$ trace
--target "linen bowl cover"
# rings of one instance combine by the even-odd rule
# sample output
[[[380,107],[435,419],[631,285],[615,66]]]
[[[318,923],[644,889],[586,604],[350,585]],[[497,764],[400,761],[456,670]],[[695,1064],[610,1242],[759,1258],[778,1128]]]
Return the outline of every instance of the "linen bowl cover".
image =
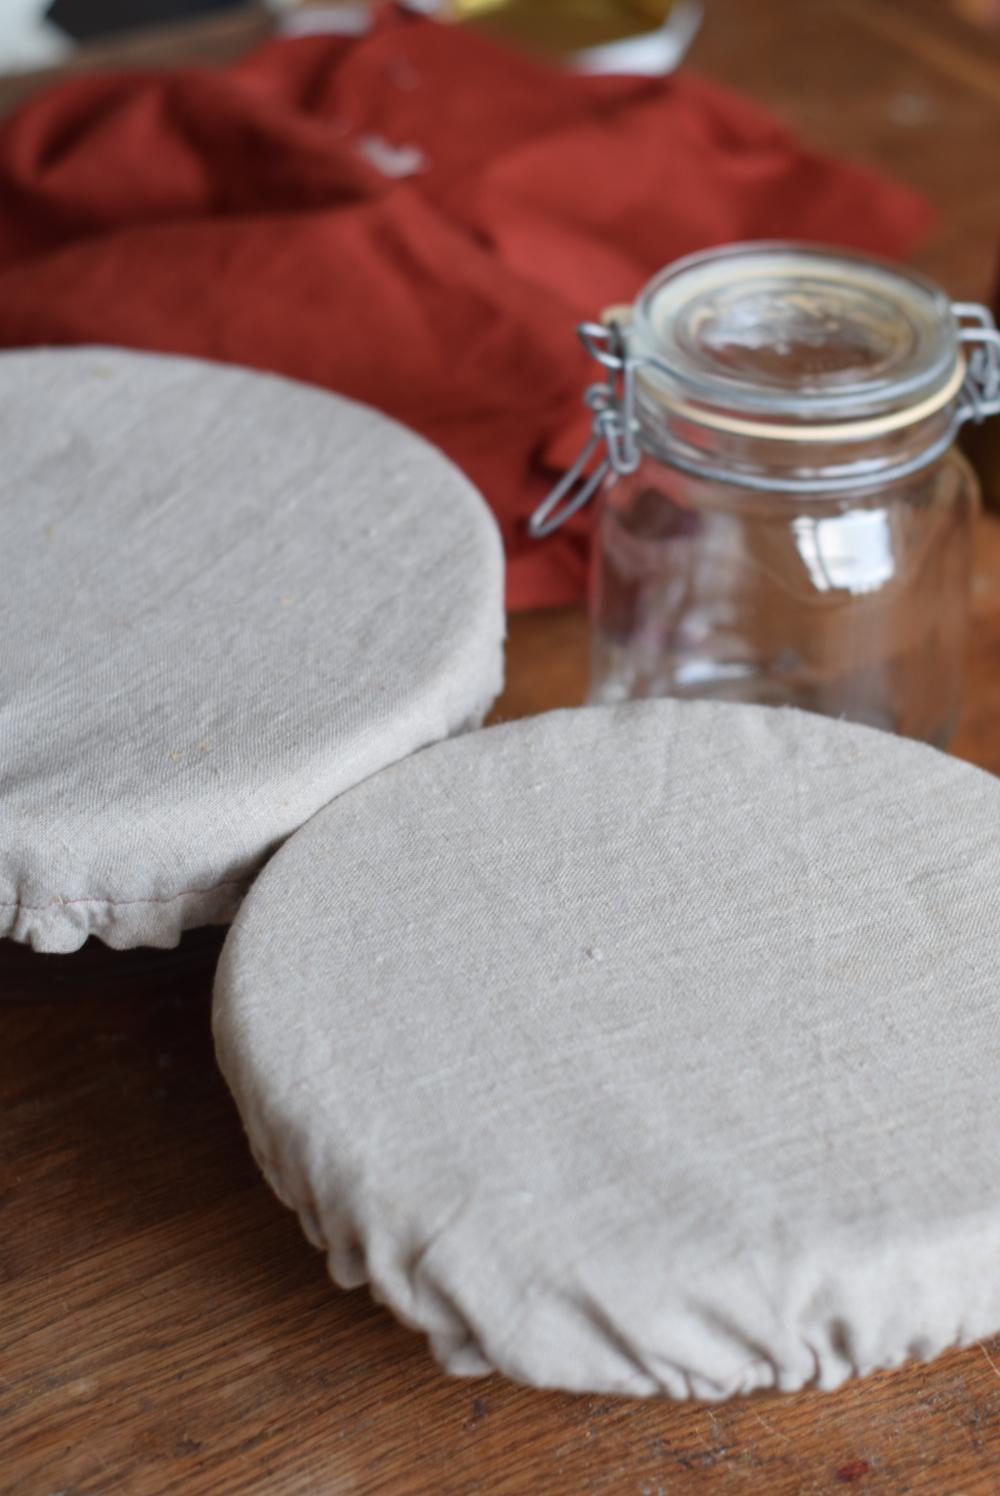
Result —
[[[373,411],[302,384],[195,360],[87,348],[0,354],[0,552],[5,560],[0,605],[0,932],[44,951],[73,951],[91,934],[116,947],[175,945],[185,927],[229,920],[251,876],[270,852],[329,800],[398,757],[480,721],[499,688],[502,665],[502,556],[495,523],[469,482],[427,443]]]
[[[498,1370],[522,1382],[573,1389],[713,1398],[760,1388],[833,1387],[847,1377],[975,1339],[1000,1329],[1000,1111],[997,1084],[1000,963],[1000,784],[984,773],[910,741],[791,710],[662,702],[552,714],[437,745],[375,776],[321,813],[279,853],[248,896],[225,945],[214,1000],[218,1054],[262,1168],[345,1288],[366,1282],[455,1374]]]

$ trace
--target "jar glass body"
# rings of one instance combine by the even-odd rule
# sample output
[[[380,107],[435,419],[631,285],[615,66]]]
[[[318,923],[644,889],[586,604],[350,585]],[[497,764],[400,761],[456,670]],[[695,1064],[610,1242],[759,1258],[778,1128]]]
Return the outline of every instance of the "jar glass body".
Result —
[[[599,500],[591,581],[591,701],[603,703],[661,695],[790,706],[860,722],[943,746],[954,731],[961,707],[968,589],[978,491],[972,470],[954,448],[908,476],[878,481],[879,460],[899,462],[901,440],[914,450],[934,433],[910,429],[886,451],[796,452],[769,443],[728,453],[735,473],[752,471],[765,484],[769,461],[777,463],[786,481],[795,464],[811,478],[809,492],[774,491],[690,475],[647,446],[637,471],[606,483]],[[861,482],[823,492],[821,463],[839,476],[857,466]],[[728,454],[714,452],[716,468]]]

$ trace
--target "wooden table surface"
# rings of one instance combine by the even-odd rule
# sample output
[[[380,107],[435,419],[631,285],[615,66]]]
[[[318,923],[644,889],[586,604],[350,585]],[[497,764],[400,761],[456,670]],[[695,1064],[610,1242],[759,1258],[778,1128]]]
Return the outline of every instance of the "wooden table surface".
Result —
[[[341,1293],[327,1281],[322,1261],[259,1180],[211,1053],[208,998],[219,933],[194,933],[175,953],[113,953],[89,947],[75,957],[40,957],[8,944],[0,946],[0,1105],[0,1491],[5,1496],[211,1496],[307,1493],[512,1493],[769,1493],[858,1491],[966,1496],[1000,1492],[1000,1341],[853,1384],[834,1394],[763,1396],[712,1407],[535,1393],[494,1378],[461,1383],[440,1375],[420,1339],[401,1328],[363,1292]],[[695,50],[701,68],[781,109],[810,140],[881,163],[926,191],[942,212],[938,228],[915,259],[964,297],[986,293],[999,240],[1000,47],[927,0],[710,0],[710,20]],[[503,717],[580,701],[584,679],[584,623],[576,610],[512,619]],[[982,525],[975,587],[969,706],[955,751],[1000,774],[1000,520]]]

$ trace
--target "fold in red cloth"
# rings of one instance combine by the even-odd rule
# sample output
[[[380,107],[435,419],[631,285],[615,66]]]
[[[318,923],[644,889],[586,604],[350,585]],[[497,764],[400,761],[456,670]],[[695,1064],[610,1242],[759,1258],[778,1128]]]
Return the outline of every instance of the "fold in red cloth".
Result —
[[[659,266],[693,249],[744,237],[796,237],[891,253],[903,250],[924,223],[924,205],[900,187],[806,150],[762,110],[686,72],[665,80],[584,77],[558,72],[460,27],[405,17],[389,6],[363,38],[310,38],[270,43],[228,70],[130,74],[67,81],[29,103],[0,130],[0,344],[104,342],[239,362],[330,387],[383,409],[442,447],[483,491],[500,519],[509,558],[509,604],[515,608],[566,602],[582,595],[585,575],[586,516],[546,543],[528,540],[523,522],[586,432],[578,397],[588,374],[573,324],[633,295]]]

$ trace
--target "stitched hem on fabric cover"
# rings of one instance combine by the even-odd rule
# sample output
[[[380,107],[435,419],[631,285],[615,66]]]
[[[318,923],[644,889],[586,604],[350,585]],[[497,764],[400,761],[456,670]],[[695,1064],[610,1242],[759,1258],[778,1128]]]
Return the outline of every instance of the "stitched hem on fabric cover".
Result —
[[[96,937],[113,949],[129,949],[140,945],[165,949],[176,947],[185,930],[201,926],[231,923],[251,880],[251,876],[229,878],[209,887],[183,890],[174,894],[133,899],[54,896],[47,904],[31,905],[16,901],[0,902],[0,935],[47,953],[68,954],[80,949],[89,937]]]

